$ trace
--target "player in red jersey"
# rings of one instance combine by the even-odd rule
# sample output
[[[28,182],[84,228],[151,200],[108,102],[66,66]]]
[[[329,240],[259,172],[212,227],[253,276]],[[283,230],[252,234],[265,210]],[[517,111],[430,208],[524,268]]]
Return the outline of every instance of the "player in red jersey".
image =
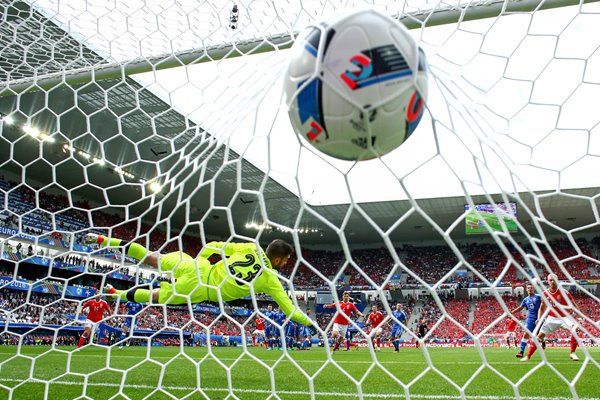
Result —
[[[109,306],[107,302],[101,299],[101,294],[99,293],[96,297],[91,299],[84,303],[80,310],[80,312],[88,308],[88,312],[84,326],[84,331],[79,339],[77,349],[81,348],[85,343],[88,339],[92,337],[92,328],[99,322],[104,319],[104,313],[111,311]]]
[[[358,310],[354,304],[350,302],[350,297],[349,292],[343,292],[342,301],[335,303],[322,306],[325,308],[338,308],[334,321],[332,335],[332,339],[334,343],[333,351],[338,350],[339,346],[344,340],[346,336],[349,322],[349,318],[352,314],[353,311],[364,318],[364,314]],[[346,349],[349,350],[350,342],[348,339]]]
[[[578,345],[578,341],[576,332],[578,325],[574,318],[570,314],[572,310],[578,310],[577,306],[569,292],[559,287],[557,274],[549,274],[547,278],[549,289],[545,290],[542,296],[544,300],[541,304],[538,313],[538,321],[541,321],[544,313],[547,312],[547,317],[540,329],[540,332],[537,337],[539,342],[543,342],[546,336],[561,328],[571,331],[570,348],[570,359],[577,362],[579,359],[575,352]],[[521,360],[523,361],[529,360],[536,350],[536,344],[531,341],[527,356]],[[547,307],[547,301],[551,307]]]
[[[512,343],[517,349],[516,332],[517,322],[509,317],[506,322],[506,330],[507,328],[506,337],[506,341],[508,349],[510,349],[511,345],[511,340],[512,338]]]
[[[265,323],[265,319],[261,317],[257,317],[255,321],[255,325],[256,329],[253,331],[254,339],[254,345],[260,345],[260,341],[258,339],[262,337],[262,341],[265,345],[266,346]]]
[[[377,305],[373,305],[371,309],[371,313],[369,315],[365,326],[371,325],[371,329],[368,334],[372,336],[371,338],[375,351],[381,351],[381,337],[382,329],[381,325],[385,317],[381,311],[378,311]]]

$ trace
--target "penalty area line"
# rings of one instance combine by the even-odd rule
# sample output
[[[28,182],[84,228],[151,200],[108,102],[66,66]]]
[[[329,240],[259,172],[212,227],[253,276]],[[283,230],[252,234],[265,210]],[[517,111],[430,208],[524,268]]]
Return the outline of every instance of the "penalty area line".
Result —
[[[303,395],[310,394],[310,392],[304,391],[281,390],[275,391],[256,389],[233,388],[230,390],[226,388],[204,387],[200,388],[180,386],[161,386],[161,389],[166,390],[208,392],[252,393],[261,394],[269,394],[276,393],[280,395]],[[122,385],[116,383],[104,382],[88,382],[86,386],[137,389],[147,389],[152,390],[157,389],[155,385],[128,384]],[[21,380],[6,378],[0,378],[0,382],[24,382],[54,385],[85,386],[83,382],[61,381],[55,381],[49,382],[44,380],[34,379]],[[313,392],[316,397],[324,397],[359,398],[358,393],[346,392]],[[433,395],[411,394],[410,397],[417,399],[440,399],[449,400],[462,399],[462,396],[440,395]],[[391,393],[383,393],[381,394],[364,392],[360,395],[365,398],[405,398],[405,394]],[[514,399],[514,396],[484,396],[473,395],[464,397],[467,399],[478,400],[509,400]],[[521,400],[568,400],[573,398],[561,397],[521,396]],[[600,400],[600,398],[582,397],[578,398],[582,400]]]

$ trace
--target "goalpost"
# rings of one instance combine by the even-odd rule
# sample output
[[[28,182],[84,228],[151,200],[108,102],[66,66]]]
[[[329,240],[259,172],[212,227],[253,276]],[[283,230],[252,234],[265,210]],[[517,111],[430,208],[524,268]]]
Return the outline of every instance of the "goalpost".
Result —
[[[33,393],[36,398],[250,398],[499,397],[546,396],[530,384],[540,371],[551,371],[560,397],[590,397],[586,384],[600,373],[598,351],[598,292],[600,233],[598,158],[600,154],[600,30],[600,4],[594,1],[480,1],[451,3],[358,1],[294,2],[284,5],[251,1],[232,3],[186,1],[68,2],[0,0],[0,189],[2,204],[0,235],[3,342],[16,344],[16,351],[0,351],[0,397],[19,399]],[[128,354],[94,344],[89,354],[59,346],[76,326],[77,306],[94,292],[81,282],[101,286],[114,278],[158,285],[156,273],[117,252],[91,253],[81,240],[89,231],[135,241],[152,250],[197,252],[210,240],[265,243],[278,236],[288,240],[296,250],[292,268],[281,277],[298,309],[306,309],[311,292],[327,290],[334,301],[341,300],[339,288],[356,283],[355,292],[368,290],[368,304],[379,302],[388,317],[403,294],[418,299],[406,323],[412,342],[417,341],[414,325],[427,316],[428,332],[415,363],[420,369],[411,375],[399,367],[403,354],[392,360],[370,348],[367,359],[356,362],[332,355],[328,341],[315,357],[299,358],[287,350],[267,356],[251,348],[255,317],[264,314],[265,299],[253,295],[250,307],[236,308],[223,303],[183,309],[149,305],[142,319],[151,332],[133,334],[136,341],[148,345],[146,352]],[[431,66],[427,112],[411,139],[382,159],[355,164],[318,155],[292,133],[280,92],[288,52],[299,32],[308,24],[344,8],[372,7],[399,20],[413,31]],[[539,352],[528,369],[491,359],[487,338],[503,338],[499,328],[525,292],[510,284],[532,281],[538,293],[547,287],[543,280],[549,272],[558,274],[563,286],[580,301],[581,368],[564,373],[561,357]],[[449,368],[455,361],[440,360],[432,338],[448,335],[468,343],[464,377]],[[464,205],[516,203],[516,231],[500,218],[497,229],[483,216]],[[222,352],[211,343],[217,331],[241,335],[237,354]],[[24,339],[51,335],[53,346],[33,352]],[[99,330],[99,338],[109,338],[124,319],[120,312]],[[463,236],[466,218],[475,218],[469,229],[482,229],[481,241]],[[180,345],[174,354],[156,352],[150,342]],[[491,297],[481,314],[470,295]],[[18,243],[32,246],[40,256],[13,250]],[[26,263],[44,268],[43,279],[33,282],[34,271]],[[322,333],[330,335],[333,321],[319,320]],[[497,387],[485,387],[485,378],[500,382]],[[486,325],[473,328],[472,314]],[[422,250],[422,240],[440,247]],[[454,261],[436,265],[436,255]],[[12,303],[8,293],[24,293]],[[470,279],[469,289],[455,286]],[[70,268],[80,275],[59,272]],[[382,263],[373,267],[372,255]]]

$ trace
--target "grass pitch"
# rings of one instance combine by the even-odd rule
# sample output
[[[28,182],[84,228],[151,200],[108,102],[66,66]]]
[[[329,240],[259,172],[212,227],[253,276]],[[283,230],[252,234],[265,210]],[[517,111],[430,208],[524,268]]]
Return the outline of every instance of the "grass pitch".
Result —
[[[401,349],[399,354],[388,348],[376,354],[364,349],[335,353],[330,359],[325,349],[289,352],[250,348],[245,353],[242,348],[162,348],[129,347],[122,350],[88,346],[79,352],[72,352],[73,348],[21,347],[1,346],[0,351],[0,399],[70,399],[81,398],[104,399],[169,399],[178,398],[201,399],[268,399],[275,393],[282,399],[309,399],[312,387],[316,399],[385,398],[446,399],[461,398],[460,386],[468,399],[507,399],[519,396],[531,399],[562,398],[600,398],[600,349],[589,349],[589,358],[579,349],[580,362],[569,361],[567,348],[548,349],[545,354],[551,366],[543,365],[538,352],[530,362],[523,363],[514,357],[515,350],[499,349],[484,349],[481,355],[477,349],[455,348]],[[566,381],[573,383],[571,389]]]

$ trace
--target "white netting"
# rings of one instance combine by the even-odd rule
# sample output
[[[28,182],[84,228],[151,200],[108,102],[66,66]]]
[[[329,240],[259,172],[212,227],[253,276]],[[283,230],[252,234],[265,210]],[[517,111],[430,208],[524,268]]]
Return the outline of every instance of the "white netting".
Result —
[[[183,1],[61,2],[0,0],[0,167],[1,307],[0,398],[322,398],[329,397],[500,398],[595,397],[598,378],[599,267],[598,160],[600,145],[596,99],[600,96],[600,15],[598,5],[551,2],[487,2],[459,4],[436,2],[248,2],[232,3]],[[308,24],[340,10],[369,6],[410,25],[431,66],[428,112],[409,141],[382,159],[354,164],[320,156],[293,135],[281,97],[281,80],[295,34]],[[195,257],[210,240],[266,244],[278,236],[292,243],[296,251],[281,279],[296,307],[308,311],[321,328],[324,340],[315,339],[311,352],[291,352],[307,347],[306,332],[297,332],[270,351],[262,349],[256,318],[268,317],[272,298],[253,292],[247,300],[184,306],[144,305],[134,330],[121,336],[127,317],[122,303],[111,304],[112,314],[96,327],[92,345],[73,353],[83,328],[78,307],[107,282],[122,290],[141,283],[158,289],[160,273],[122,253],[123,248],[91,248],[81,241],[91,231],[167,253],[181,250]],[[547,274],[554,273],[579,305],[579,365],[568,359],[569,333],[563,330],[549,336],[546,349],[522,365],[506,347],[507,321],[526,295],[522,284],[530,280],[541,294]],[[338,301],[346,289],[366,315],[374,303],[386,315],[379,343],[360,317],[349,324],[351,352],[332,354],[333,317],[320,306]],[[485,212],[469,213],[464,204],[515,202],[518,232],[509,232],[510,224],[477,222]],[[400,333],[393,332],[395,304],[402,303],[407,316]],[[483,235],[464,235],[466,218]],[[515,328],[517,346],[525,330],[524,321]]]

